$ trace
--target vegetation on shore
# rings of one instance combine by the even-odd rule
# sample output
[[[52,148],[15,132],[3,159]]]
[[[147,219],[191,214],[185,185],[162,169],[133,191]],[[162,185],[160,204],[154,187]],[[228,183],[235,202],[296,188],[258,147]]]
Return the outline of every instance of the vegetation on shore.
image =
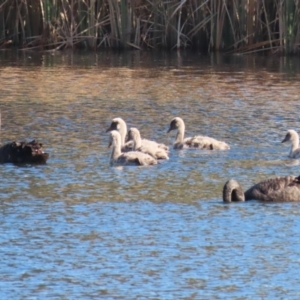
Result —
[[[47,49],[84,48],[90,49],[103,48],[130,48],[141,49],[145,48],[166,49],[190,48],[203,52],[221,51],[245,53],[251,53],[265,51],[286,54],[300,53],[300,0],[148,0],[0,0],[0,49],[14,46],[24,49],[34,49],[43,50]]]

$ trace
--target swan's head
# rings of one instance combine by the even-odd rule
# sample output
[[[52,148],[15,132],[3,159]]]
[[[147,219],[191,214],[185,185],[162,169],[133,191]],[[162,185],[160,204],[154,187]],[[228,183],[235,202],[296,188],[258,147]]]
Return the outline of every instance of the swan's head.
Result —
[[[168,133],[173,130],[176,130],[180,128],[184,128],[184,124],[183,120],[179,117],[174,117],[176,118],[173,118],[170,124],[170,126],[167,132]]]
[[[117,145],[121,145],[121,137],[119,132],[115,130],[112,130],[110,133],[110,137],[108,147],[109,149],[111,146],[116,147]]]
[[[282,141],[282,143],[289,142],[293,142],[299,140],[299,138],[298,133],[294,130],[288,130],[285,137]]]
[[[228,202],[245,201],[245,196],[243,191],[241,187],[237,181],[232,179],[230,179],[230,180],[226,182],[223,188],[223,200],[224,202]]]
[[[130,130],[128,132],[128,141],[131,140],[135,140],[139,138],[140,138],[140,133],[138,129],[136,128],[130,128]]]
[[[126,124],[124,120],[120,118],[114,118],[112,121],[112,122],[110,126],[106,131],[107,132],[114,130],[115,130],[119,131],[123,129],[124,131],[128,131],[127,130]]]

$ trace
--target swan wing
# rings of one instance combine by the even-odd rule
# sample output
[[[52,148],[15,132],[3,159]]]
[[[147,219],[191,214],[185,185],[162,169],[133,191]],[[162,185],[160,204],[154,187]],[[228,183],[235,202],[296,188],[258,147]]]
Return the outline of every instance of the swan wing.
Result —
[[[162,143],[158,143],[154,141],[146,139],[142,139],[142,145],[152,147],[156,147],[166,150],[164,151],[169,151],[169,147]]]
[[[122,152],[126,152],[133,151],[133,149],[134,145],[132,140],[131,140],[127,142],[122,146]]]
[[[156,159],[169,159],[168,154],[164,149],[160,148],[157,145],[145,144],[136,150],[138,151],[149,155]]]
[[[294,159],[300,158],[300,148],[297,148],[297,149],[293,151],[292,155],[289,156],[292,158],[296,158]]]
[[[253,187],[246,191],[245,196],[247,200],[253,199],[257,200],[266,201],[300,201],[300,177],[290,176],[284,177],[278,177],[269,179],[261,182],[253,186]]]
[[[141,152],[135,151],[129,151],[131,152],[126,152],[121,154],[117,159],[116,163],[118,164],[125,165],[152,165],[157,164],[157,160],[152,157],[149,155]]]
[[[216,139],[205,136],[196,136],[192,137],[186,138],[184,140],[184,145],[185,145],[189,148],[196,148],[206,150],[225,150],[230,149],[229,145],[226,143],[225,142],[216,140]]]

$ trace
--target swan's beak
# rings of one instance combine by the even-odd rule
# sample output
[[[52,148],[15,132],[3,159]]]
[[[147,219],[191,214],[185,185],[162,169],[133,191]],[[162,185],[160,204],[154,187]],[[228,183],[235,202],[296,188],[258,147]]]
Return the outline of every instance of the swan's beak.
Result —
[[[285,137],[281,142],[282,143],[289,141],[289,136],[287,134]]]
[[[106,133],[112,131],[113,130],[111,125],[110,127],[106,129]]]
[[[170,124],[169,129],[167,132],[168,133],[173,130],[177,130],[178,128],[178,127],[177,123],[175,119],[173,119]]]
[[[113,121],[110,126],[106,131],[107,132],[114,130],[118,130],[118,123],[114,121]]]

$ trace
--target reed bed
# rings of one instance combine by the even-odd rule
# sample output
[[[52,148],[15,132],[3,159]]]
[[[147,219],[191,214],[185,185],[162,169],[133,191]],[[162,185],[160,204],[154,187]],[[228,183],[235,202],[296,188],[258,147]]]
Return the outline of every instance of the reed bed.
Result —
[[[265,51],[273,53],[291,54],[300,53],[300,0],[149,0],[0,0],[0,48],[14,46],[23,49],[56,50],[70,48],[94,49],[99,48],[122,49],[130,48],[180,49],[188,48],[203,52],[224,51],[228,52],[251,53]]]

